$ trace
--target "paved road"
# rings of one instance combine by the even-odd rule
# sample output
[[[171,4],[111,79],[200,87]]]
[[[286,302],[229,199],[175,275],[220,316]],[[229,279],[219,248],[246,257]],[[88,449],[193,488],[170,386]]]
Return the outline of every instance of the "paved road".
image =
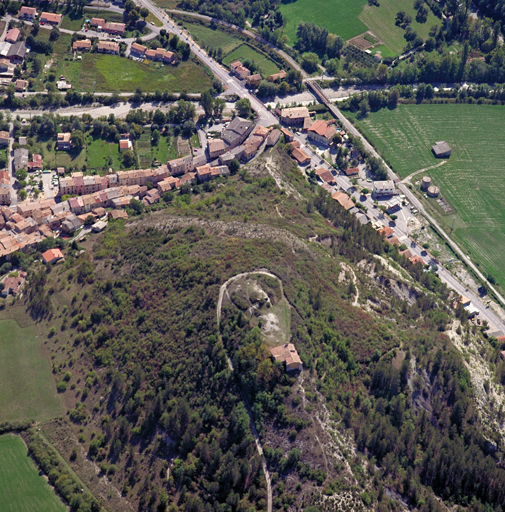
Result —
[[[16,180],[14,176],[14,152],[12,146],[14,141],[13,136],[14,129],[12,121],[9,124],[9,135],[8,158],[8,169],[10,180],[10,188],[11,206],[16,205],[18,200],[16,191],[14,187]]]

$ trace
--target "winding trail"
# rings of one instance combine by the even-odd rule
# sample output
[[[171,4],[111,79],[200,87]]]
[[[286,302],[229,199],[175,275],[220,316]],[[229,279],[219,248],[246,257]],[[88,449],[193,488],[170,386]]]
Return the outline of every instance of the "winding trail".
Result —
[[[437,164],[418,170],[412,173],[400,181],[405,184],[410,183],[411,179],[416,175],[422,172],[425,172],[432,169],[439,167],[445,164],[449,160],[443,160],[443,161]]]
[[[239,387],[242,399],[245,405],[249,416],[251,429],[254,437],[257,449],[262,461],[262,466],[265,476],[267,487],[267,512],[272,512],[272,496],[271,477],[266,462],[263,451],[263,447],[255,426],[253,414],[247,398],[240,387]],[[216,311],[216,316],[219,338],[222,339],[219,331],[222,309],[222,304],[225,292],[227,293],[227,288],[230,284],[239,279],[247,276],[260,274],[274,278],[279,281],[281,294],[284,295],[282,281],[275,275],[264,269],[238,274],[227,280],[220,288],[218,301]],[[226,356],[229,368],[233,373],[234,369],[232,362],[227,353]]]

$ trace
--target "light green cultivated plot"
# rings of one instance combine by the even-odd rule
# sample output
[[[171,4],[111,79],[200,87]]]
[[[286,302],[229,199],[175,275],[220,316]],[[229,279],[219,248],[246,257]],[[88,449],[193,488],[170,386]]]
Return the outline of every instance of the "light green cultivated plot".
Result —
[[[414,2],[409,0],[379,0],[379,7],[375,6],[365,5],[359,18],[395,53],[401,53],[407,43],[404,37],[405,30],[395,25],[396,15],[401,10],[412,17],[412,29],[421,37],[425,40],[429,37],[429,30],[435,25],[441,25],[443,22],[430,11],[426,22],[422,24],[416,22],[416,11],[414,8]]]
[[[15,320],[1,320],[0,328],[0,421],[11,421],[31,419],[36,420],[47,420],[64,414],[64,409],[56,390],[52,376],[50,364],[42,352],[42,339],[37,337],[35,327],[20,328]]]
[[[280,71],[279,67],[270,59],[265,55],[257,51],[253,48],[246,44],[243,44],[230,53],[223,59],[223,63],[227,65],[238,60],[242,61],[246,59],[251,59],[258,65],[266,76],[277,73]]]
[[[2,435],[0,439],[0,511],[5,512],[23,512],[27,511],[46,512],[64,512],[68,509],[55,493],[43,476],[38,475],[38,470],[32,459],[27,454],[27,448],[20,437],[12,435]]]
[[[368,28],[359,18],[364,5],[366,5],[366,0],[298,0],[290,2],[285,0],[280,6],[280,10],[286,19],[286,24],[284,32],[289,38],[289,44],[292,45],[296,40],[296,33],[298,25],[300,21],[313,22],[318,25],[327,28],[329,32],[341,36],[345,41],[368,30]]]
[[[443,165],[419,174],[418,179],[426,174],[441,188],[441,193],[457,211],[453,235],[458,243],[469,251],[473,259],[478,262],[483,273],[491,273],[501,285],[505,287],[505,268],[502,263],[505,252],[505,209],[502,204],[505,193],[505,140],[503,136],[505,128],[505,107],[486,105],[400,105],[394,110],[384,109],[370,114],[368,118],[358,123],[360,129],[386,159],[396,173],[403,178],[414,172],[441,162],[432,155],[431,146],[437,141],[446,140],[453,150],[450,159]],[[439,215],[446,232],[450,231],[454,215]]]

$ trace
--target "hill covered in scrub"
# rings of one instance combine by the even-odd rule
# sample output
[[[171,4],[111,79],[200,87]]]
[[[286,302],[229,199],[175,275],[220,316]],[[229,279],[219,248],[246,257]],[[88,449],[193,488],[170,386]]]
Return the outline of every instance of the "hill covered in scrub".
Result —
[[[51,360],[53,374],[67,410],[66,416],[40,424],[25,434],[39,463],[46,451],[56,450],[105,510],[232,511],[289,510],[398,510],[403,507],[425,511],[447,510],[454,505],[470,511],[498,510],[505,505],[505,474],[501,468],[502,446],[497,426],[501,421],[502,386],[491,376],[487,386],[494,403],[478,400],[469,362],[475,358],[498,375],[504,370],[497,350],[451,306],[454,298],[434,273],[412,265],[369,226],[362,226],[316,185],[308,184],[280,148],[267,154],[236,175],[177,196],[128,223],[112,222],[105,232],[66,249],[66,262],[53,268],[31,265],[30,287],[23,299],[10,308],[18,312],[24,308],[37,322]],[[305,370],[292,375],[270,357],[269,348],[289,340],[295,345]],[[74,510],[96,510],[92,498],[79,500],[70,492]],[[49,477],[59,488],[65,466]]]

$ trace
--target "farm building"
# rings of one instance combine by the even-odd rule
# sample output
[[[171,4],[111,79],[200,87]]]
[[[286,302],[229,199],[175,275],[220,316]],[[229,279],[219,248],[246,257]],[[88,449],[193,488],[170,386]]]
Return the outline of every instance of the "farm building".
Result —
[[[277,347],[270,349],[270,351],[274,359],[283,363],[286,365],[286,370],[289,371],[302,370],[302,362],[296,350],[295,346],[291,343],[287,343]]]
[[[451,154],[451,148],[447,142],[443,141],[438,141],[433,147],[432,145],[432,150],[434,154],[437,158],[449,158]]]

